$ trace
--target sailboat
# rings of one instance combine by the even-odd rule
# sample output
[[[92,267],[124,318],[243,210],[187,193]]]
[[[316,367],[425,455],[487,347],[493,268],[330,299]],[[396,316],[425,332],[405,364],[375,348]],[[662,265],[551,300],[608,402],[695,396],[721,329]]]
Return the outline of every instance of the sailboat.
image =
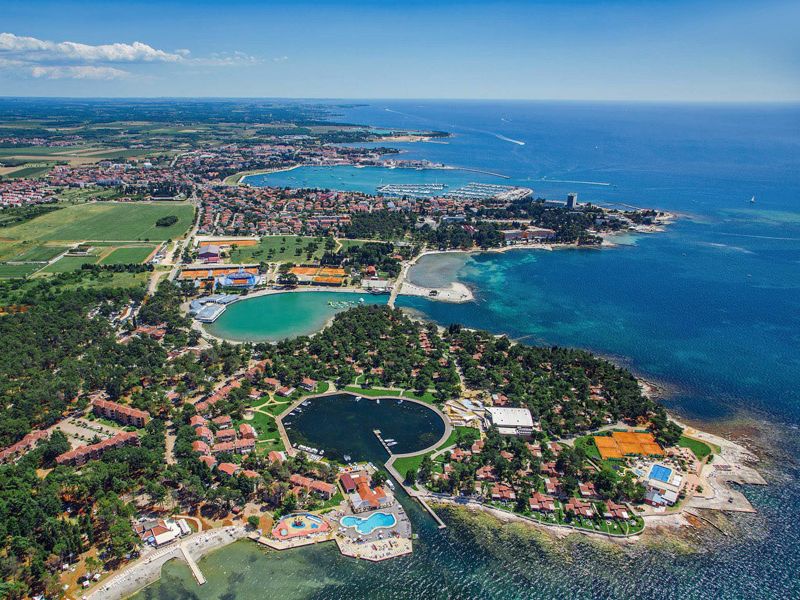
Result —
[[[750,204],[754,204],[756,201],[756,199],[754,195],[753,195],[750,200]]]

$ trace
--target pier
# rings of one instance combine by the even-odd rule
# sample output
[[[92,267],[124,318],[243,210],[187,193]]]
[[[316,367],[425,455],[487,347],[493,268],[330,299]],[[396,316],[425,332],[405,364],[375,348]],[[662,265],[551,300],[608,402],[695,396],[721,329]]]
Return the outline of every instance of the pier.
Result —
[[[389,473],[406,492],[411,497],[417,500],[436,522],[439,529],[445,529],[447,526],[419,493],[411,488],[405,485],[404,479],[393,466],[393,462],[396,457],[382,437],[380,430],[376,429],[373,432],[385,450],[389,453],[390,457],[385,465]]]
[[[183,556],[190,568],[194,577],[199,585],[203,585],[206,583],[206,579],[200,570],[197,564],[188,551],[184,543],[180,543],[180,549],[183,555]]]

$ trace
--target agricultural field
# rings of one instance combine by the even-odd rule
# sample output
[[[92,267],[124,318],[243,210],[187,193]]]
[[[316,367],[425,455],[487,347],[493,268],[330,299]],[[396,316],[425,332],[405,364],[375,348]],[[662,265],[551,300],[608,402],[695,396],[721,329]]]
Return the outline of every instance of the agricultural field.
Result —
[[[26,262],[48,262],[67,250],[68,246],[56,245],[34,245],[26,248],[8,260]]]
[[[0,264],[0,279],[16,279],[28,277],[36,271],[41,268],[42,264],[30,263],[25,263],[23,264]]]
[[[5,178],[9,179],[24,178],[34,178],[39,177],[49,172],[56,163],[52,162],[47,163],[39,162],[34,162],[30,163],[26,163],[22,166],[17,168],[0,170],[0,175]]]
[[[81,268],[83,264],[98,264],[102,265],[125,264],[141,264],[156,250],[157,244],[141,245],[128,245],[120,246],[102,243],[94,246],[87,256],[65,256],[43,269],[41,273],[60,273],[72,271]]]
[[[321,258],[325,251],[325,239],[317,237],[297,236],[285,235],[287,236],[264,236],[258,245],[238,247],[230,251],[230,263],[283,262],[301,263],[309,260]],[[307,250],[310,244],[316,246],[309,256]]]
[[[75,242],[87,240],[156,241],[163,241],[180,237],[189,229],[193,220],[194,210],[190,204],[173,202],[167,203],[97,203],[69,206],[54,213],[47,214],[16,226],[10,227],[3,231],[3,238],[7,240],[34,241],[46,242],[55,240]],[[178,217],[177,223],[168,227],[157,227],[155,223],[159,219],[173,214]]]

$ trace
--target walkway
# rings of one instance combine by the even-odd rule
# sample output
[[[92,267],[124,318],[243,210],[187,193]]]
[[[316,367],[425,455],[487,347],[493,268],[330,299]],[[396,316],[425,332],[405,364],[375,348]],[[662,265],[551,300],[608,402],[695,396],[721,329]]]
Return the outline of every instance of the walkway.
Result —
[[[184,558],[189,566],[199,586],[206,583],[206,580],[195,561],[191,556],[186,547],[182,542],[180,548]]]

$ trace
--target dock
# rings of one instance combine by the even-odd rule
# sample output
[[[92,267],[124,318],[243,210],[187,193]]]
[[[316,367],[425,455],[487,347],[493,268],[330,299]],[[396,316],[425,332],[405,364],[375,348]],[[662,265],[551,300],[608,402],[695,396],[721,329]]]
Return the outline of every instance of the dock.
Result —
[[[183,543],[180,544],[180,549],[183,555],[183,556],[190,568],[194,577],[199,585],[203,585],[207,582],[205,578],[194,559],[192,558],[187,549]]]
[[[396,457],[382,437],[380,430],[376,429],[372,431],[390,456],[385,466],[390,474],[403,489],[407,492],[409,496],[417,500],[436,522],[439,529],[443,529],[447,527],[446,525],[419,493],[405,485],[403,477],[397,471],[393,466],[393,462]]]

